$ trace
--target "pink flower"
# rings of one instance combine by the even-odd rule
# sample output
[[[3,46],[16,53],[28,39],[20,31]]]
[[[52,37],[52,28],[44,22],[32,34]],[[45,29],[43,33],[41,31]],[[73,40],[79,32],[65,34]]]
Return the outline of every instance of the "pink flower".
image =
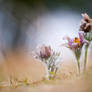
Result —
[[[38,51],[37,55],[39,58],[43,58],[46,59],[50,57],[52,52],[51,47],[49,46],[42,45],[39,49],[39,53]]]
[[[90,32],[88,31],[92,30],[92,20],[85,12],[83,15],[82,13],[83,19],[81,21],[80,30],[86,32]]]

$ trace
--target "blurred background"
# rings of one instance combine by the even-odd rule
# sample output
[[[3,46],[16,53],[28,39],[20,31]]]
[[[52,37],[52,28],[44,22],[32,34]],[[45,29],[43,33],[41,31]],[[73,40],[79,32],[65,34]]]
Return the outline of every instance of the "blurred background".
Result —
[[[81,13],[88,13],[91,17],[92,12],[91,10],[92,4],[91,6],[92,0],[0,0],[0,45],[4,45],[5,46],[1,46],[1,49],[5,48],[10,49],[23,48],[32,50],[36,48],[37,46],[38,45],[43,43],[53,45],[51,46],[55,46],[61,42],[63,36],[66,35],[75,36],[77,33],[79,29],[80,21],[82,17],[81,18]]]

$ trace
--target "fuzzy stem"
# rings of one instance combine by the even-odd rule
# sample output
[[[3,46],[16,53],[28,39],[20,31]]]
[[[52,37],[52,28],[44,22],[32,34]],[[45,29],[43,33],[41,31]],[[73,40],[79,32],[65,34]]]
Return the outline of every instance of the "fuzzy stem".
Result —
[[[48,67],[46,67],[46,72],[47,72],[46,76],[47,80],[51,80],[55,78],[56,74],[57,73],[53,71],[55,70],[51,67],[49,70]],[[50,69],[51,69],[51,70],[50,71]]]
[[[81,49],[76,49],[75,51],[75,55],[76,57],[78,70],[78,71],[80,75],[80,59],[81,53]]]
[[[80,75],[80,59],[77,59],[78,71]]]
[[[85,52],[84,63],[84,73],[86,70],[87,58],[88,49],[89,45],[87,44],[85,47]]]

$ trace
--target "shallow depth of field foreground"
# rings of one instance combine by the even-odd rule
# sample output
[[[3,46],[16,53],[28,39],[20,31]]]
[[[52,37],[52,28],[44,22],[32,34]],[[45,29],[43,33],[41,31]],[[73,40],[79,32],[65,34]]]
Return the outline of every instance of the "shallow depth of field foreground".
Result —
[[[75,64],[72,60],[68,58],[69,61],[64,61],[64,63],[62,63],[58,71],[57,72],[56,78],[53,80],[47,80],[45,79],[46,73],[43,64],[44,63],[38,62],[34,59],[28,55],[23,53],[19,53],[15,52],[17,53],[12,53],[8,54],[7,58],[6,59],[7,61],[2,62],[0,65],[0,92],[48,92],[67,92],[91,92],[92,90],[92,58],[91,60],[92,55],[89,56],[89,61],[88,68],[86,73],[80,76],[76,73],[76,69]]]

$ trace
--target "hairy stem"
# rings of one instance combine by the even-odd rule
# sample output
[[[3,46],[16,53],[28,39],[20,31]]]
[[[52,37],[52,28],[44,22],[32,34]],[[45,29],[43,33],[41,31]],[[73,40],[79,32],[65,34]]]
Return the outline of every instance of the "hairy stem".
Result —
[[[81,60],[77,59],[78,71],[80,75],[80,61]]]
[[[81,68],[80,63],[80,59],[81,53],[81,49],[76,49],[75,51],[75,55],[76,57],[78,70],[78,71],[80,75],[80,66]]]
[[[84,73],[86,70],[87,58],[88,49],[89,45],[87,44],[85,47],[85,52],[84,63]]]

